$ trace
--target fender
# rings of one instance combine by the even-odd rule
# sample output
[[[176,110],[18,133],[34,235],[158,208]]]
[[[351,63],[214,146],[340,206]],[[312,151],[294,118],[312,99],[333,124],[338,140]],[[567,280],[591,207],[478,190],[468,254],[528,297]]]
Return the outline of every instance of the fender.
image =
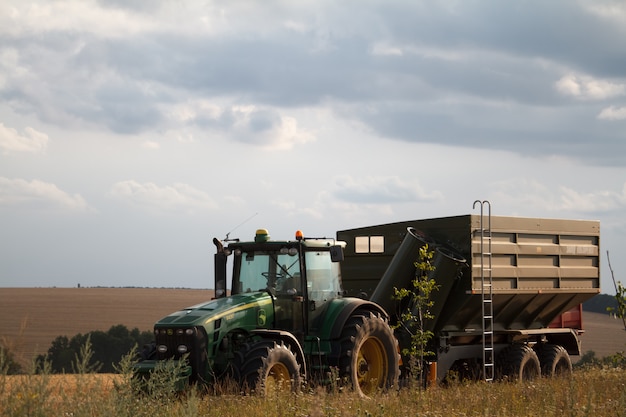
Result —
[[[338,339],[341,335],[341,333],[348,319],[355,311],[359,309],[370,312],[379,313],[388,321],[389,316],[383,308],[377,304],[370,301],[358,298],[346,297],[347,298],[340,299],[346,303],[337,317],[330,334],[330,339]]]
[[[250,331],[250,334],[260,336],[267,339],[281,340],[289,344],[294,351],[299,364],[301,364],[301,372],[306,379],[307,374],[307,362],[305,359],[303,348],[295,336],[291,333],[286,331],[267,329],[255,329]]]
[[[513,341],[524,340],[532,338],[536,340],[545,339],[546,343],[561,345],[567,350],[568,354],[577,356],[582,354],[581,343],[576,330],[567,328],[543,328],[541,329],[532,329],[510,330],[503,332],[513,336],[512,337]]]

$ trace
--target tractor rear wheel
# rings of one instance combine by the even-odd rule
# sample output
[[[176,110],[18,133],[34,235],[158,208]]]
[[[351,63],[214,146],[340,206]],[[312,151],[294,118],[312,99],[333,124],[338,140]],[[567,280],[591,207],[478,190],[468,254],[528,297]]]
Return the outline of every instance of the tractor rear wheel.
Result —
[[[364,396],[374,393],[378,390],[397,386],[399,375],[399,358],[397,341],[387,321],[379,315],[365,312],[361,314],[354,314],[348,319],[343,329],[341,337],[341,355],[339,359],[339,365],[340,377],[345,378],[351,383],[353,388],[359,395]]]
[[[244,390],[264,395],[275,390],[286,390],[297,391],[301,384],[300,365],[290,347],[282,341],[264,339],[246,346],[245,351],[240,352],[237,356],[239,364],[238,365],[241,385]]]

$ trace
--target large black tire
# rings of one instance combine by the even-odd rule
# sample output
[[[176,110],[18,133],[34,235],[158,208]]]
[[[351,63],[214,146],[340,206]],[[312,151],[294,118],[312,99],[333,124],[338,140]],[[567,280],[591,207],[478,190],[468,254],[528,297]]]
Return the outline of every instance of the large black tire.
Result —
[[[541,369],[540,362],[537,355],[533,349],[527,345],[516,344],[504,349],[500,354],[498,360],[500,372],[499,376],[508,378],[512,381],[531,381],[541,376]]]
[[[341,345],[341,353],[339,359],[339,370],[340,376],[348,381],[359,395],[366,396],[379,390],[397,386],[400,372],[399,365],[398,343],[387,321],[379,315],[366,312],[362,314],[355,314],[348,319],[343,329],[340,341]]]
[[[300,371],[301,367],[297,360],[296,356],[288,345],[281,341],[269,340],[265,339],[248,345],[236,355],[236,363],[242,389],[247,392],[264,395],[276,389],[296,391],[300,388],[302,381]]]
[[[547,344],[540,347],[537,351],[541,366],[542,375],[548,377],[570,377],[572,374],[572,364],[571,359],[566,349],[559,345]]]

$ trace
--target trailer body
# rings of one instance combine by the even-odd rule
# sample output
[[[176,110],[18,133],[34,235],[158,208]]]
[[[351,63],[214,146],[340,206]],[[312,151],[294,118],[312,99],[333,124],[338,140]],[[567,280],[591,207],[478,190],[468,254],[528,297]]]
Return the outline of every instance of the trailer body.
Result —
[[[485,217],[471,214],[459,216],[399,222],[338,231],[336,239],[347,242],[342,270],[342,283],[346,294],[372,300],[381,305],[393,316],[398,307],[392,299],[394,287],[408,288],[415,275],[416,247],[428,244],[435,252],[434,263],[436,268],[432,275],[440,289],[432,294],[434,319],[427,323],[428,329],[434,332],[433,346],[439,363],[438,375],[441,379],[458,361],[479,360],[484,350],[484,303],[485,275],[489,276],[493,314],[488,331],[493,332],[496,355],[515,344],[525,344],[539,351],[541,346],[561,346],[571,355],[579,355],[581,351],[579,336],[582,332],[582,319],[567,322],[567,328],[559,324],[565,315],[575,317],[570,311],[578,309],[581,303],[600,292],[599,258],[600,226],[598,221],[528,218],[500,216]]]

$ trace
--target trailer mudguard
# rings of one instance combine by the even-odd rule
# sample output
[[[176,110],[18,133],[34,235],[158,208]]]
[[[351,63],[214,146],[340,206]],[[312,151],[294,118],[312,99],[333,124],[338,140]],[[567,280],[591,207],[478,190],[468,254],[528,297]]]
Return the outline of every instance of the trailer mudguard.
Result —
[[[524,339],[532,337],[536,339],[544,338],[547,343],[559,345],[567,350],[568,354],[576,356],[581,355],[581,344],[577,333],[574,329],[564,328],[544,328],[541,329],[510,330],[506,333],[513,334],[514,340],[520,338],[524,338]]]

